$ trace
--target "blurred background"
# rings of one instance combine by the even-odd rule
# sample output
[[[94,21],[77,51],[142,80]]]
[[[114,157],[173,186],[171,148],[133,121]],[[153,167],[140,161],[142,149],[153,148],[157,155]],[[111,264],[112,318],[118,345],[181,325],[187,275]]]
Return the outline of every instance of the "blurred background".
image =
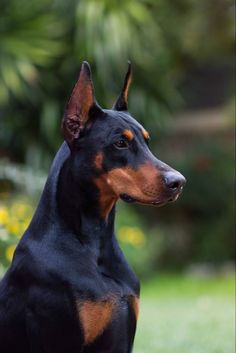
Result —
[[[235,89],[235,2],[231,0],[119,0],[50,0],[33,1],[2,0],[0,19],[0,261],[0,277],[4,274],[11,260],[16,244],[29,223],[41,193],[52,159],[63,140],[60,130],[60,122],[66,102],[78,75],[82,59],[89,61],[92,67],[96,96],[100,105],[107,108],[111,107],[121,88],[129,58],[133,64],[134,77],[130,93],[129,106],[131,114],[143,124],[151,134],[151,148],[156,156],[183,173],[188,181],[183,194],[177,202],[159,209],[119,203],[117,215],[117,235],[121,245],[134,269],[143,282],[143,302],[135,349],[136,353],[229,353],[234,352],[234,310],[235,206],[235,151],[234,147]]]

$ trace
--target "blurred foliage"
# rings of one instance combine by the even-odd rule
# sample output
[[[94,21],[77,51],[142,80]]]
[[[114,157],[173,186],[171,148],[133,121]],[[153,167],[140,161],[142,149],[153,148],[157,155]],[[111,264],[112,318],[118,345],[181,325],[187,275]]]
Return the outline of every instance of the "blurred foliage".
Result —
[[[235,239],[234,235],[235,231],[235,152],[233,146],[233,139],[221,140],[215,136],[213,140],[208,137],[198,136],[191,136],[191,145],[185,144],[182,150],[178,151],[179,157],[167,143],[174,137],[168,136],[162,137],[166,140],[159,149],[159,154],[167,156],[169,152],[168,162],[185,175],[187,182],[183,194],[175,204],[166,206],[158,210],[142,211],[149,222],[154,226],[158,223],[160,253],[156,257],[156,265],[161,266],[175,268],[181,268],[188,264],[200,262],[219,264],[225,261],[232,261],[235,257]]]
[[[119,205],[119,214],[116,225],[117,237],[123,250],[130,261],[135,272],[141,277],[147,277],[153,272],[153,265],[156,254],[156,246],[153,246],[154,243],[149,241],[145,235],[146,231],[142,221],[136,212],[130,208]],[[28,226],[32,217],[34,209],[37,203],[36,198],[26,197],[26,194],[22,195],[18,194],[9,194],[4,196],[4,202],[0,200],[0,266],[4,269],[10,265],[16,246],[25,230]],[[157,238],[153,238],[154,242],[158,241]],[[1,274],[1,267],[0,269],[0,276]]]
[[[171,137],[167,133],[172,110],[196,106],[201,107],[204,98],[204,105],[232,103],[234,85],[232,64],[234,60],[234,15],[235,5],[233,0],[145,0],[141,1],[129,0],[53,0],[32,1],[2,0],[0,19],[0,157],[8,158],[11,162],[0,162],[0,194],[1,200],[0,250],[1,262],[7,265],[19,236],[28,221],[29,214],[18,216],[17,207],[31,209],[32,200],[42,185],[41,170],[46,171],[62,139],[59,127],[64,107],[77,76],[82,59],[91,62],[97,100],[104,107],[111,106],[121,87],[128,59],[134,63],[134,80],[130,95],[130,112],[151,131],[153,151],[160,151],[160,157],[181,171],[189,179],[182,198],[173,206],[157,209],[123,205],[118,208],[117,232],[121,246],[131,261],[136,272],[142,276],[147,276],[158,266],[170,265],[174,268],[180,268],[193,261],[212,261],[217,262],[231,260],[234,255],[233,233],[234,215],[233,183],[234,177],[233,149],[229,141],[216,141],[212,136],[204,141],[193,137],[190,145],[181,154],[183,158],[176,158],[176,147],[172,148]],[[14,196],[26,191],[28,197]],[[25,169],[12,161],[26,164]],[[171,152],[169,160],[165,158]]]
[[[135,210],[135,209],[127,205],[122,202],[118,204],[117,216],[116,223],[116,229],[119,242],[122,249],[129,260],[134,270],[138,276],[143,278],[150,276],[153,272],[155,265],[155,260],[159,250],[158,244],[159,240],[158,233],[152,234],[150,228],[147,228],[145,223],[143,219]],[[156,235],[152,237],[152,235]]]
[[[181,80],[189,69],[197,65],[221,65],[232,61],[234,50],[234,0],[217,0],[213,3],[202,0],[148,0],[140,1],[130,0],[122,1],[99,0],[37,1],[21,1],[20,6],[17,0],[3,0],[1,4],[0,25],[0,40],[1,44],[0,63],[0,139],[3,147],[10,151],[11,157],[37,167],[48,167],[50,159],[60,143],[61,137],[58,129],[64,106],[78,74],[81,61],[87,59],[92,66],[97,98],[102,105],[110,107],[119,91],[128,59],[133,61],[135,73],[130,102],[133,114],[154,129],[163,122],[171,108],[179,106],[184,99],[177,87]]]
[[[33,214],[33,208],[25,198],[21,198],[17,197],[12,201],[8,200],[8,202],[4,204],[0,203],[0,251],[1,265],[5,267],[8,266],[12,259],[15,248],[21,236],[29,225],[31,218]]]
[[[235,208],[235,197],[234,193],[235,187],[235,179],[234,153],[230,147],[226,145],[223,150],[217,143],[202,142],[200,145],[196,144],[188,151],[188,155],[182,167],[183,172],[190,181],[190,186],[188,192],[183,197],[182,204],[192,224],[195,224],[192,234],[193,234],[192,255],[195,260],[201,258],[206,261],[220,261],[228,257],[234,258],[235,252],[235,240],[232,236],[234,232]]]

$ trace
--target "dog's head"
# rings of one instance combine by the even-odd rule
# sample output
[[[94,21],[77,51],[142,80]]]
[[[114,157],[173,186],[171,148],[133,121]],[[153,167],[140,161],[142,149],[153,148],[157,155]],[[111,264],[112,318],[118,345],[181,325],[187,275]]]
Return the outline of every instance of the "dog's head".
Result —
[[[73,168],[78,169],[78,173],[83,174],[85,178],[92,178],[99,192],[100,203],[102,215],[106,217],[115,201],[120,198],[128,202],[137,202],[145,204],[160,206],[177,199],[181,192],[185,183],[185,178],[178,172],[156,158],[149,149],[149,133],[129,114],[127,105],[129,88],[131,80],[131,67],[130,63],[125,79],[122,91],[111,110],[103,109],[98,105],[95,99],[89,63],[83,62],[78,80],[74,88],[66,108],[62,124],[65,139],[70,147],[73,164]]]

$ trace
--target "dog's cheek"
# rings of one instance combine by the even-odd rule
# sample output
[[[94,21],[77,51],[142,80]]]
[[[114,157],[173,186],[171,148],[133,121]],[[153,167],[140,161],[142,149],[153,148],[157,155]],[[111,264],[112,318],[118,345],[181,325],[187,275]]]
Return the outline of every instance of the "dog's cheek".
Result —
[[[94,162],[94,163],[96,170],[101,171],[102,171],[103,164],[104,158],[103,154],[102,152],[98,152],[95,157]]]

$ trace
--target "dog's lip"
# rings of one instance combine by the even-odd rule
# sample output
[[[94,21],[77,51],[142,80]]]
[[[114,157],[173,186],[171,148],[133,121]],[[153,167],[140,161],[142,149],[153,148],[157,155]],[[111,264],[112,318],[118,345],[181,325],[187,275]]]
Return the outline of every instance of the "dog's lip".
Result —
[[[133,197],[126,193],[122,193],[120,196],[121,199],[126,202],[130,203],[137,202],[137,199]]]
[[[169,202],[169,200],[162,201],[158,199],[154,200],[147,200],[136,198],[128,194],[124,193],[120,195],[120,198],[124,201],[130,203],[137,203],[144,204],[148,205],[161,206]]]
[[[120,196],[121,199],[126,202],[131,203],[137,203],[149,205],[158,206],[162,206],[168,203],[176,201],[180,195],[183,189],[184,188],[181,188],[178,193],[175,194],[171,197],[167,198],[163,200],[158,199],[150,200],[146,200],[137,198],[130,195],[126,193],[122,193]]]

